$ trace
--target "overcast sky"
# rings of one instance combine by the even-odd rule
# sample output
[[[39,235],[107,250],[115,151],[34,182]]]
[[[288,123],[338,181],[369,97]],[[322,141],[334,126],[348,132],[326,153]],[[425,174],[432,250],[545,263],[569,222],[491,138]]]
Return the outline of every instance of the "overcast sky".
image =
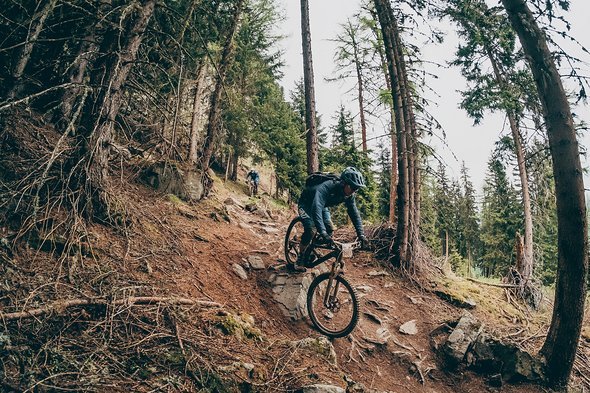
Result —
[[[472,122],[458,106],[460,99],[459,90],[464,88],[465,84],[457,69],[432,69],[440,78],[430,79],[428,83],[440,97],[434,95],[430,97],[437,105],[431,107],[430,111],[442,125],[447,135],[444,143],[437,138],[425,141],[436,147],[437,152],[450,168],[449,174],[453,177],[458,177],[460,162],[465,161],[476,187],[481,191],[486,170],[487,161],[495,143],[501,135],[509,135],[509,130],[505,124],[503,115],[490,113],[480,125],[474,127]],[[341,103],[354,114],[358,114],[358,105],[351,94],[346,92],[351,88],[351,84],[327,83],[324,78],[333,77],[335,44],[331,41],[340,31],[339,25],[358,12],[360,0],[310,0],[310,18],[316,94],[316,106],[318,114],[322,116],[322,123],[326,128],[333,123],[332,118],[338,109]],[[303,74],[302,67],[300,24],[300,0],[280,0],[287,20],[280,26],[280,32],[288,37],[281,44],[285,52],[285,75],[281,83],[287,92],[293,89],[295,81],[301,79]],[[571,0],[572,9],[568,16],[572,26],[571,34],[583,44],[586,48],[590,48],[590,28],[588,22],[590,11],[590,0]],[[432,45],[426,46],[422,49],[425,60],[443,63],[452,59],[457,42],[452,25],[443,26],[446,34],[445,44],[436,46]],[[369,137],[383,134],[383,123],[375,122],[369,130]],[[575,110],[580,116],[590,123],[589,107],[582,107]],[[582,141],[585,146],[590,145],[590,137],[586,134]],[[590,55],[579,52],[578,56],[590,61]],[[583,159],[583,165],[588,166],[590,161]],[[586,177],[586,188],[590,187]],[[357,125],[357,131],[361,128]]]

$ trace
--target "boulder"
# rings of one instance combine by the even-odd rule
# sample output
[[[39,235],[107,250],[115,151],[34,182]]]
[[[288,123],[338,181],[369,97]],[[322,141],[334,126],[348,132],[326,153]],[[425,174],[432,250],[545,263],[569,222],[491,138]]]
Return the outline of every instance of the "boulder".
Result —
[[[545,380],[545,366],[541,359],[534,356],[510,343],[505,343],[483,332],[483,324],[475,319],[472,315],[466,312],[461,318],[443,345],[443,351],[449,363],[454,366],[464,363],[472,369],[480,373],[490,376],[490,383],[501,387],[502,381],[515,382],[536,382]]]
[[[167,162],[157,162],[144,170],[142,174],[143,181],[160,192],[173,194],[186,201],[197,201],[203,199],[205,192],[205,188],[203,184],[204,175],[193,168],[182,168],[179,164]]]
[[[443,352],[447,357],[450,364],[455,366],[464,361],[467,351],[471,344],[475,341],[482,331],[483,327],[482,323],[478,321],[469,313],[465,312],[448,338],[443,347]]]
[[[533,381],[542,381],[545,377],[545,365],[539,358],[535,357],[512,344],[504,343],[484,333],[479,336],[472,346],[467,357],[468,365],[479,372],[487,375],[500,374],[502,380],[510,382]]]
[[[281,309],[285,315],[295,320],[299,320],[307,316],[307,292],[312,280],[316,275],[329,270],[324,264],[305,274],[290,274],[285,272],[283,268],[282,272],[279,268],[271,269],[275,272],[270,275],[268,281],[272,289],[274,299],[278,302]],[[276,265],[280,267],[285,265]]]
[[[312,277],[308,274],[300,274],[296,275],[284,273],[277,273],[269,277],[274,299],[279,303],[280,307],[284,314],[294,320],[299,320],[307,316],[306,299],[308,287],[311,283]]]

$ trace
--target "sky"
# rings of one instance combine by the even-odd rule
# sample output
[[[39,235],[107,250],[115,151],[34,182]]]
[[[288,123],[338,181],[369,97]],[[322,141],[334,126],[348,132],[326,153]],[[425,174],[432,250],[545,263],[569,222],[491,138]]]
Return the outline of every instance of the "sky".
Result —
[[[448,166],[450,177],[458,178],[461,162],[465,161],[475,186],[481,192],[484,181],[488,159],[495,143],[500,136],[509,134],[509,130],[501,114],[487,114],[483,122],[476,126],[458,106],[460,99],[459,90],[465,87],[466,83],[459,73],[458,69],[448,68],[436,68],[432,67],[428,70],[437,74],[439,78],[429,78],[427,83],[436,93],[429,93],[429,98],[433,103],[429,110],[441,124],[444,130],[445,138],[441,133],[424,141],[434,147],[441,160]],[[342,103],[353,114],[358,113],[358,104],[351,93],[345,93],[352,87],[351,83],[342,83],[326,82],[325,78],[333,77],[335,67],[333,58],[336,44],[330,41],[341,31],[339,25],[358,12],[360,0],[309,0],[311,33],[316,99],[316,110],[321,117],[323,126],[327,127],[333,123],[332,118]],[[279,32],[287,37],[280,43],[285,53],[284,77],[281,82],[287,93],[291,91],[296,81],[301,79],[303,75],[300,23],[300,0],[280,0],[286,19],[281,25]],[[590,27],[588,23],[590,12],[590,0],[571,0],[571,10],[567,16],[572,25],[570,34],[586,47],[590,49]],[[441,45],[425,45],[422,49],[423,60],[444,63],[453,58],[457,42],[457,38],[450,23],[439,26],[445,32],[445,42]],[[367,137],[382,135],[384,124],[375,121],[369,128]],[[590,124],[590,107],[584,106],[573,109],[583,119]],[[571,46],[577,55],[590,63],[590,56]],[[586,132],[581,141],[583,145],[590,146],[590,134]],[[582,159],[582,166],[590,167],[590,159]],[[585,176],[586,189],[590,188],[590,176]],[[357,123],[356,130],[361,129]]]

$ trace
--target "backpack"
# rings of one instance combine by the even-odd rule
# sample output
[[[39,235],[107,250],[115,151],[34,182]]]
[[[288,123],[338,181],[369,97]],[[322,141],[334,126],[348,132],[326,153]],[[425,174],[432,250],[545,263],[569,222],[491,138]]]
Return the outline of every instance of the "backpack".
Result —
[[[314,187],[325,182],[325,181],[332,180],[338,181],[340,180],[339,176],[333,173],[325,172],[315,172],[308,176],[305,182],[305,187],[307,188]]]

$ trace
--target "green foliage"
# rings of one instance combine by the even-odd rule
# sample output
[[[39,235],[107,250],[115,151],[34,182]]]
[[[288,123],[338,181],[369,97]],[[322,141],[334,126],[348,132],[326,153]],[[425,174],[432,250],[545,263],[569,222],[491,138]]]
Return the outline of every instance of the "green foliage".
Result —
[[[360,212],[364,220],[372,221],[376,220],[378,214],[377,207],[377,187],[372,168],[372,161],[368,154],[358,149],[355,144],[352,116],[341,106],[335,117],[336,123],[331,129],[332,133],[332,144],[330,148],[323,147],[321,151],[320,170],[329,172],[340,173],[348,166],[354,166],[363,174],[367,187],[359,190],[356,195],[356,202]],[[347,215],[343,207],[334,210],[333,219],[336,224],[343,224],[347,219]]]
[[[546,285],[550,285],[555,282],[557,267],[557,212],[555,194],[555,184],[548,148],[545,143],[537,142],[532,146],[528,159],[530,171],[530,190],[531,194],[535,249],[534,253],[536,264],[534,274]]]
[[[486,111],[500,111],[520,115],[527,110],[534,113],[538,112],[539,102],[533,78],[522,53],[516,46],[516,35],[511,27],[507,17],[500,7],[488,7],[484,0],[447,0],[447,6],[439,15],[448,17],[457,24],[460,40],[455,59],[451,64],[459,67],[469,84],[468,88],[461,93],[463,98],[461,105],[476,124],[481,122]]]
[[[488,173],[485,180],[482,213],[482,227],[481,231],[482,253],[479,266],[483,271],[485,276],[504,276],[510,267],[514,265],[515,255],[514,248],[516,232],[522,233],[522,211],[517,192],[508,180],[504,164],[494,154],[488,162]]]
[[[428,173],[427,173],[422,177],[421,196],[422,194],[421,209],[420,234],[422,239],[436,255],[442,255],[441,250],[441,243],[439,235],[439,230],[438,217],[435,200],[435,194],[437,190],[437,184],[434,176]]]

